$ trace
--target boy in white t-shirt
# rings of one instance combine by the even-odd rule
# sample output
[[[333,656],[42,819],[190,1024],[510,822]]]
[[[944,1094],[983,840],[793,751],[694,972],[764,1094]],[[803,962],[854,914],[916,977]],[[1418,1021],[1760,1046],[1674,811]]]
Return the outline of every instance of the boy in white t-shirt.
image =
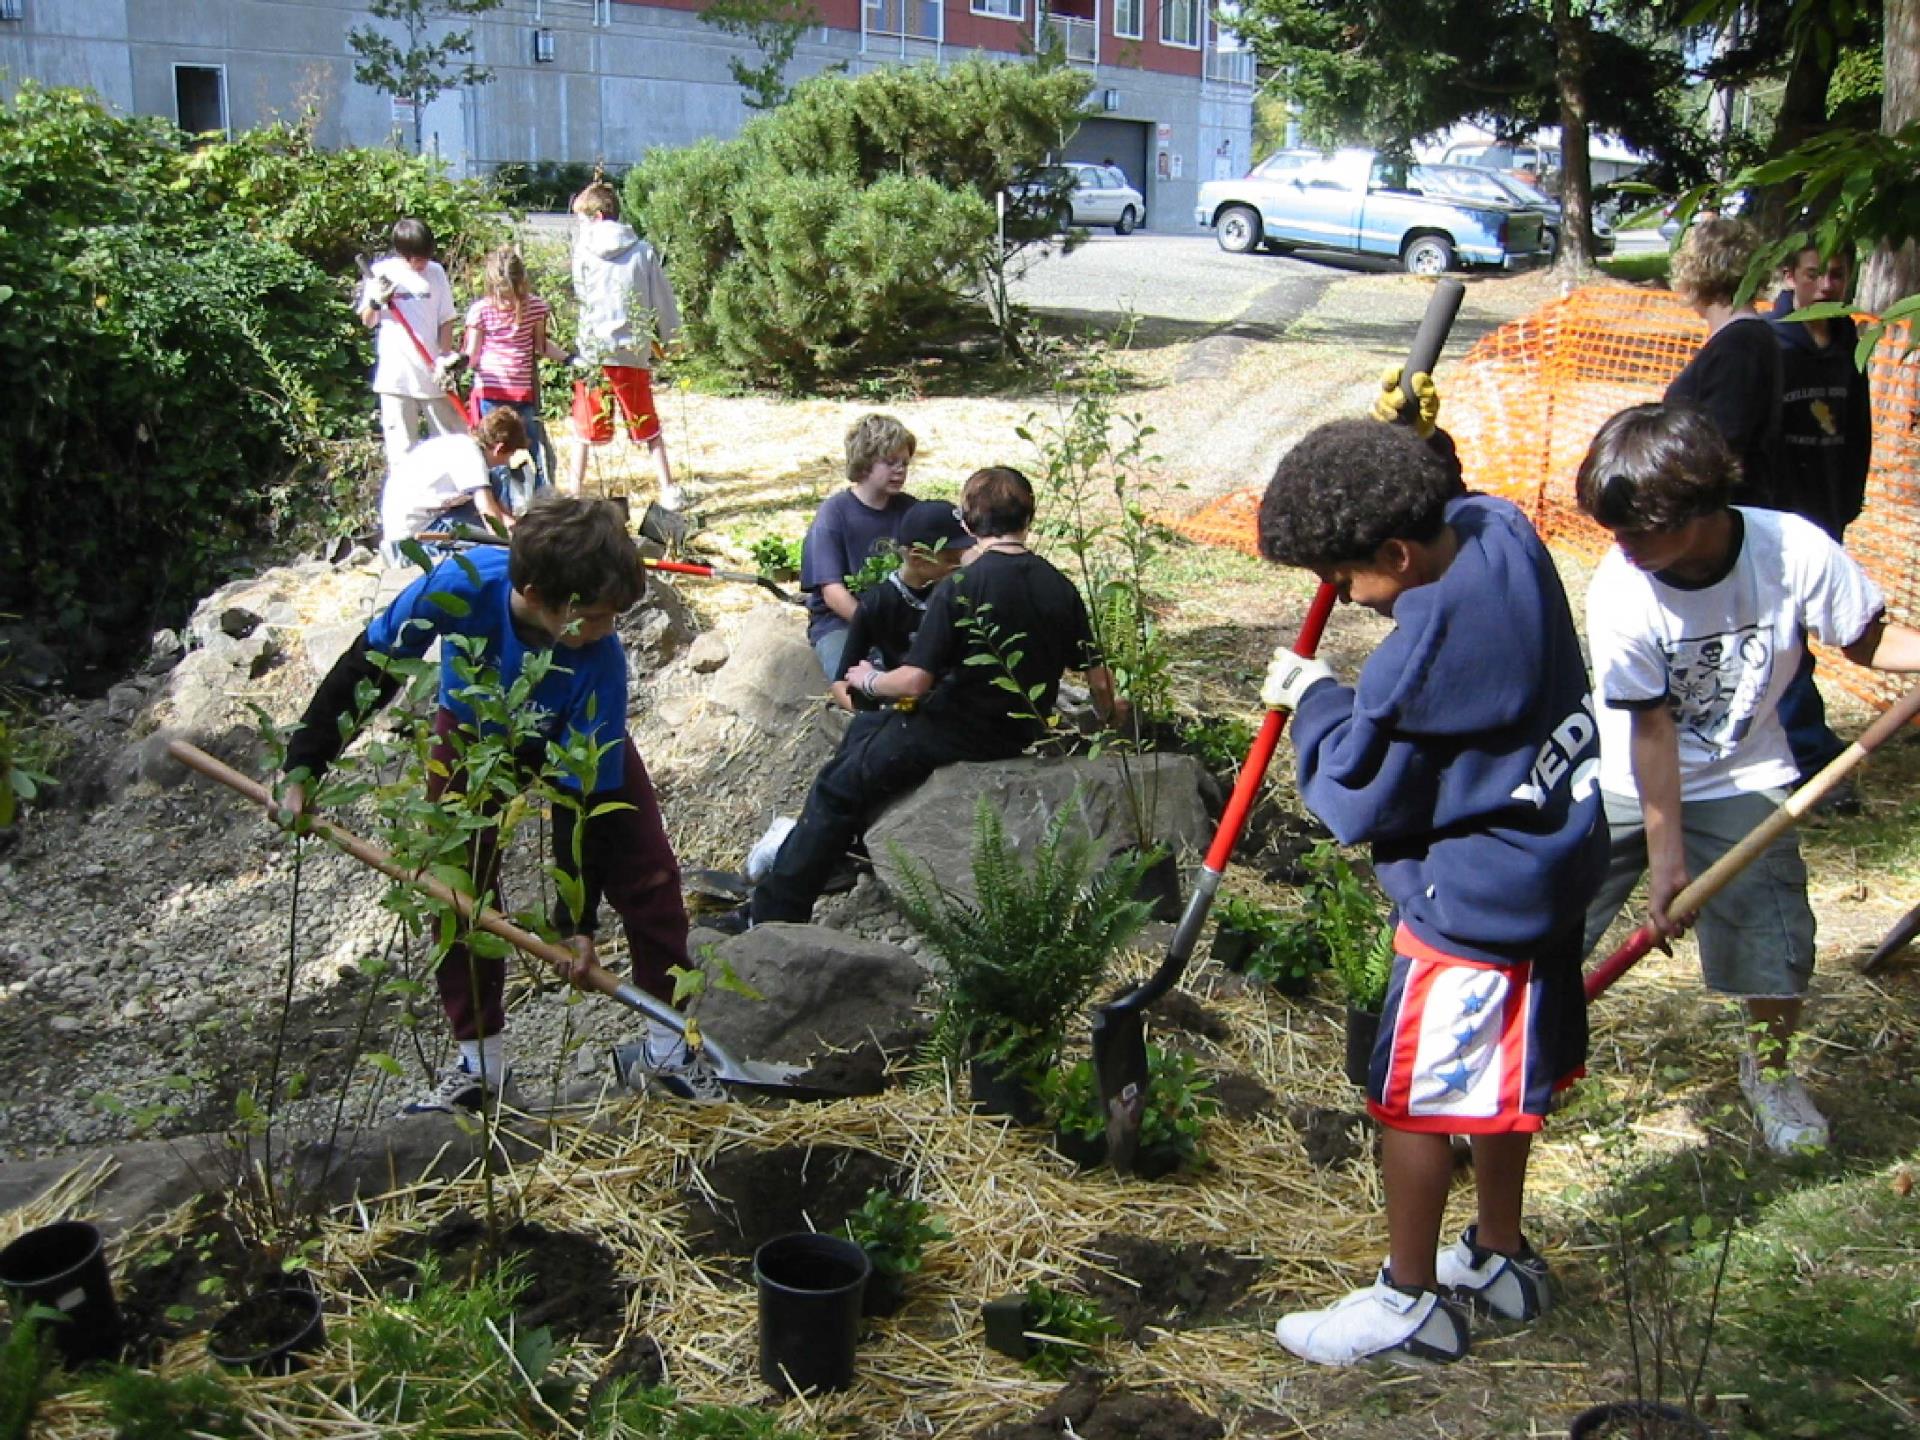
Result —
[[[526,432],[518,414],[509,408],[489,412],[474,433],[433,437],[417,444],[391,467],[382,495],[382,555],[392,564],[403,563],[400,543],[419,534],[464,522],[477,529],[496,521],[502,529],[510,529],[516,521],[493,493],[491,471],[526,446]]]
[[[431,258],[436,244],[429,226],[414,218],[396,221],[391,236],[394,253],[374,263],[356,301],[356,310],[364,326],[375,329],[376,364],[371,385],[379,401],[379,416],[389,468],[395,467],[419,437],[422,421],[435,436],[464,433],[466,423],[440,376],[440,367],[454,362],[453,329],[457,312],[445,268]],[[438,358],[432,364],[420,354],[422,345]],[[396,316],[402,316],[414,334],[411,338]]]
[[[1587,619],[1601,742],[1600,784],[1612,838],[1610,873],[1587,913],[1586,948],[1596,946],[1644,870],[1649,874],[1649,924],[1666,939],[1696,923],[1704,979],[1711,990],[1743,999],[1754,1041],[1741,1059],[1740,1082],[1769,1148],[1781,1153],[1827,1143],[1828,1124],[1787,1064],[1814,961],[1814,926],[1797,839],[1788,831],[1704,906],[1697,917],[1668,908],[1683,887],[1778,807],[1798,775],[1777,710],[1810,634],[1864,665],[1891,671],[1920,671],[1920,632],[1887,621],[1882,593],[1823,531],[1798,515],[1729,505],[1740,476],[1738,461],[1710,419],[1690,408],[1648,404],[1622,411],[1601,427],[1578,474],[1578,503],[1616,539],[1588,588]]]

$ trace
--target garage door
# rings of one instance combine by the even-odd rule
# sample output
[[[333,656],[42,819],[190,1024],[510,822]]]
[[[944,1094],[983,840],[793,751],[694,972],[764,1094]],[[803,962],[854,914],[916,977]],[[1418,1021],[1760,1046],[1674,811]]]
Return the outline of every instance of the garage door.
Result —
[[[1115,165],[1124,172],[1130,184],[1148,198],[1151,212],[1150,171],[1148,157],[1149,125],[1144,122],[1094,118],[1085,121],[1060,152],[1061,159],[1086,163]]]

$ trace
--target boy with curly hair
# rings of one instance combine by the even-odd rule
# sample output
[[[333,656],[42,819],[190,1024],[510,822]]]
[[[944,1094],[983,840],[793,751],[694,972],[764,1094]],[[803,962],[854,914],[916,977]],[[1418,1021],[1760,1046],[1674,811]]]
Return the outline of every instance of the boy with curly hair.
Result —
[[[1277,649],[1261,695],[1268,707],[1292,711],[1300,797],[1343,844],[1371,843],[1376,876],[1398,910],[1393,968],[1369,1075],[1368,1110],[1384,1126],[1383,1173],[1391,1254],[1376,1280],[1326,1309],[1283,1316],[1275,1336],[1288,1351],[1323,1364],[1459,1360],[1470,1347],[1464,1304],[1495,1318],[1531,1320],[1549,1306],[1548,1268],[1521,1231],[1528,1149],[1556,1090],[1583,1070],[1588,1032],[1579,965],[1581,922],[1605,857],[1596,780],[1598,757],[1587,679],[1568,602],[1548,554],[1523,515],[1505,500],[1462,494],[1440,455],[1408,430],[1364,420],[1328,423],[1309,433],[1280,462],[1259,510],[1260,547],[1266,559],[1312,571],[1351,602],[1395,621],[1351,687],[1336,683],[1327,664]],[[1478,1221],[1447,1249],[1438,1248],[1456,1133],[1472,1137]]]
[[[1739,1059],[1739,1081],[1768,1147],[1780,1153],[1826,1145],[1829,1126],[1789,1063],[1814,962],[1814,924],[1797,840],[1789,830],[1708,902],[1697,916],[1672,914],[1671,904],[1689,880],[1770,815],[1796,781],[1796,765],[1778,712],[1810,633],[1860,664],[1893,671],[1920,671],[1920,633],[1887,621],[1881,591],[1819,526],[1795,514],[1734,505],[1741,469],[1724,438],[1706,417],[1682,407],[1647,404],[1621,411],[1601,427],[1578,474],[1578,502],[1616,541],[1595,572],[1587,600],[1589,640],[1600,707],[1600,787],[1612,836],[1610,868],[1587,916],[1585,949],[1597,945],[1644,870],[1648,875],[1648,923],[1665,939],[1697,923],[1701,969],[1708,988],[1744,1003],[1751,1040]]]
[[[903,489],[918,442],[896,417],[876,413],[860,417],[845,436],[847,489],[830,497],[820,506],[803,540],[800,580],[810,617],[807,637],[829,683],[840,678],[847,631],[857,607],[857,598],[846,583],[880,547],[897,540],[904,516],[919,502]]]

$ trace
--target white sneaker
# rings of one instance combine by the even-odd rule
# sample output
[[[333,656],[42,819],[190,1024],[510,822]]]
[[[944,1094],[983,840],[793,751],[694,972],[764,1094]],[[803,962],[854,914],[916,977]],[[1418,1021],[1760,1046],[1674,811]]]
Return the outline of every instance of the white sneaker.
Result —
[[[796,817],[780,816],[774,819],[767,830],[753,846],[746,859],[745,873],[749,881],[758,884],[771,869],[781,848],[797,823]]]
[[[512,1081],[513,1067],[509,1065],[495,1083],[466,1068],[462,1060],[456,1060],[443,1069],[432,1087],[423,1094],[403,1105],[399,1113],[402,1117],[434,1113],[452,1113],[457,1110],[478,1111],[485,1102],[497,1104]]]
[[[690,1055],[677,1035],[670,1041],[651,1035],[641,1043],[612,1047],[611,1056],[617,1079],[624,1088],[654,1091],[690,1102],[704,1104],[730,1102],[731,1096],[704,1052]]]
[[[1469,1349],[1468,1327],[1462,1310],[1433,1290],[1409,1292],[1392,1285],[1383,1274],[1373,1286],[1353,1292],[1327,1309],[1286,1315],[1276,1324],[1275,1335],[1281,1346],[1297,1356],[1328,1366],[1345,1366],[1376,1357],[1402,1364],[1451,1363],[1464,1357]]]
[[[1785,1156],[1806,1149],[1825,1149],[1829,1142],[1829,1126],[1798,1077],[1788,1074],[1773,1079],[1762,1073],[1752,1053],[1741,1054],[1738,1083],[1748,1101],[1768,1149]]]
[[[661,509],[677,512],[685,507],[685,494],[679,483],[671,483],[662,487],[656,502]]]
[[[1442,1249],[1437,1255],[1436,1274],[1440,1289],[1451,1298],[1467,1305],[1477,1314],[1503,1320],[1532,1321],[1552,1306],[1546,1262],[1524,1242],[1521,1254],[1510,1257],[1481,1247],[1477,1242],[1477,1226],[1471,1226],[1454,1245]]]

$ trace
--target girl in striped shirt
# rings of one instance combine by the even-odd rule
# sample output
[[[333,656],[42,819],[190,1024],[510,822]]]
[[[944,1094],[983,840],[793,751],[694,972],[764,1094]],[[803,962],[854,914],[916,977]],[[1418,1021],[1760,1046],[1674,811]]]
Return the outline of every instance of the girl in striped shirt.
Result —
[[[524,260],[515,248],[506,245],[488,254],[485,270],[487,295],[473,303],[466,314],[464,347],[474,370],[475,421],[501,406],[513,408],[523,421],[536,467],[534,494],[551,488],[555,455],[540,418],[538,358],[542,356],[567,364],[574,358],[547,336],[551,311],[546,302],[530,293]],[[508,493],[500,496],[511,512],[520,513],[533,496]]]

